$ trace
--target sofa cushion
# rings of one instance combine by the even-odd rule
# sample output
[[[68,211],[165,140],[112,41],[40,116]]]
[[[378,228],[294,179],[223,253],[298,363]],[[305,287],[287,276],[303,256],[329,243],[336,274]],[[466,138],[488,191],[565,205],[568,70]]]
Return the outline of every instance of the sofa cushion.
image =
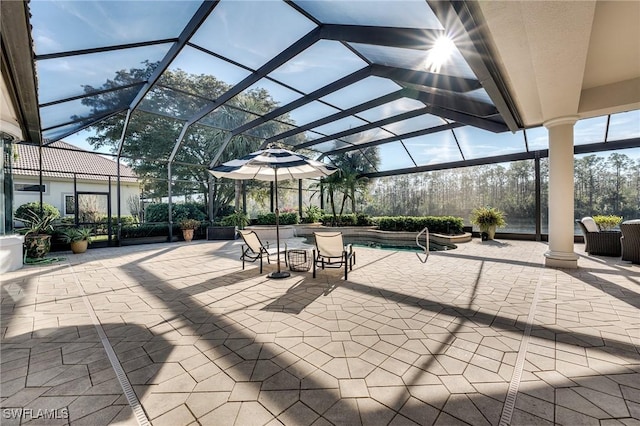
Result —
[[[589,232],[599,232],[600,230],[599,228],[592,217],[583,217],[581,221],[585,227],[588,233]]]

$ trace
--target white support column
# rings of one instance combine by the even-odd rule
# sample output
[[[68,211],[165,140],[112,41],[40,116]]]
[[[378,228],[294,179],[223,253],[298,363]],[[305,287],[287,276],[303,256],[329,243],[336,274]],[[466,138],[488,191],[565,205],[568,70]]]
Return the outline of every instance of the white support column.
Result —
[[[577,268],[578,257],[574,250],[574,161],[573,138],[573,128],[578,116],[568,116],[550,120],[544,123],[549,133],[549,198],[548,202],[549,214],[549,249],[545,254],[545,265],[549,267]]]

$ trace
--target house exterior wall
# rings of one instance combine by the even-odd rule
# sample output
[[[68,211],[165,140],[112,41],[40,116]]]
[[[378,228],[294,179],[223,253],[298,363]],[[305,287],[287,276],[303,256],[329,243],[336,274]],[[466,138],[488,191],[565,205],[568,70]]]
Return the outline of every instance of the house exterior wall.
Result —
[[[72,180],[48,177],[43,177],[43,184],[45,188],[43,195],[43,201],[56,207],[60,212],[61,216],[73,216],[73,214],[65,214],[65,196],[74,196],[74,184]],[[14,209],[28,202],[39,201],[40,197],[39,192],[23,191],[15,190],[21,184],[38,185],[39,181],[38,177],[14,175]],[[131,214],[127,200],[131,197],[139,198],[140,193],[139,184],[136,182],[121,182],[121,213],[123,216]],[[81,192],[109,192],[109,184],[105,181],[97,181],[77,180],[77,190]],[[112,217],[117,217],[117,181],[113,179],[111,185],[111,211]]]

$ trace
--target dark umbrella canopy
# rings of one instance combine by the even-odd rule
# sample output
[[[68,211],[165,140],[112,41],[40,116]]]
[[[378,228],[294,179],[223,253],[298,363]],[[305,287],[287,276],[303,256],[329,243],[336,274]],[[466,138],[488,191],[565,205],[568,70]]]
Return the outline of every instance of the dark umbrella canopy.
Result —
[[[277,273],[271,273],[270,278],[283,278],[290,275],[286,272],[281,272],[279,249],[279,215],[277,191],[277,185],[278,179],[284,180],[310,178],[327,176],[337,171],[337,168],[309,158],[303,155],[279,148],[269,148],[264,150],[256,151],[241,158],[229,161],[209,170],[211,174],[218,178],[228,178],[238,180],[248,180],[253,179],[265,181],[273,181],[276,193],[275,199],[277,258]]]

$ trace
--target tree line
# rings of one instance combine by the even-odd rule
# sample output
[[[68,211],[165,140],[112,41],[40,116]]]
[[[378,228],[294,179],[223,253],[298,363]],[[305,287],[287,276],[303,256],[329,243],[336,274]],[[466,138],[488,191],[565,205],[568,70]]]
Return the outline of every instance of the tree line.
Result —
[[[467,220],[472,209],[479,206],[492,206],[503,210],[511,222],[532,221],[535,217],[535,173],[533,160],[525,160],[512,163],[471,167],[388,177],[377,179],[362,196],[360,203],[361,211],[373,215],[451,215],[463,217]],[[602,214],[615,214],[627,219],[640,218],[640,159],[635,160],[625,154],[613,153],[605,157],[594,154],[575,159],[574,175],[575,193],[575,217]],[[542,214],[546,217],[548,190],[548,159],[542,159],[540,169]]]

